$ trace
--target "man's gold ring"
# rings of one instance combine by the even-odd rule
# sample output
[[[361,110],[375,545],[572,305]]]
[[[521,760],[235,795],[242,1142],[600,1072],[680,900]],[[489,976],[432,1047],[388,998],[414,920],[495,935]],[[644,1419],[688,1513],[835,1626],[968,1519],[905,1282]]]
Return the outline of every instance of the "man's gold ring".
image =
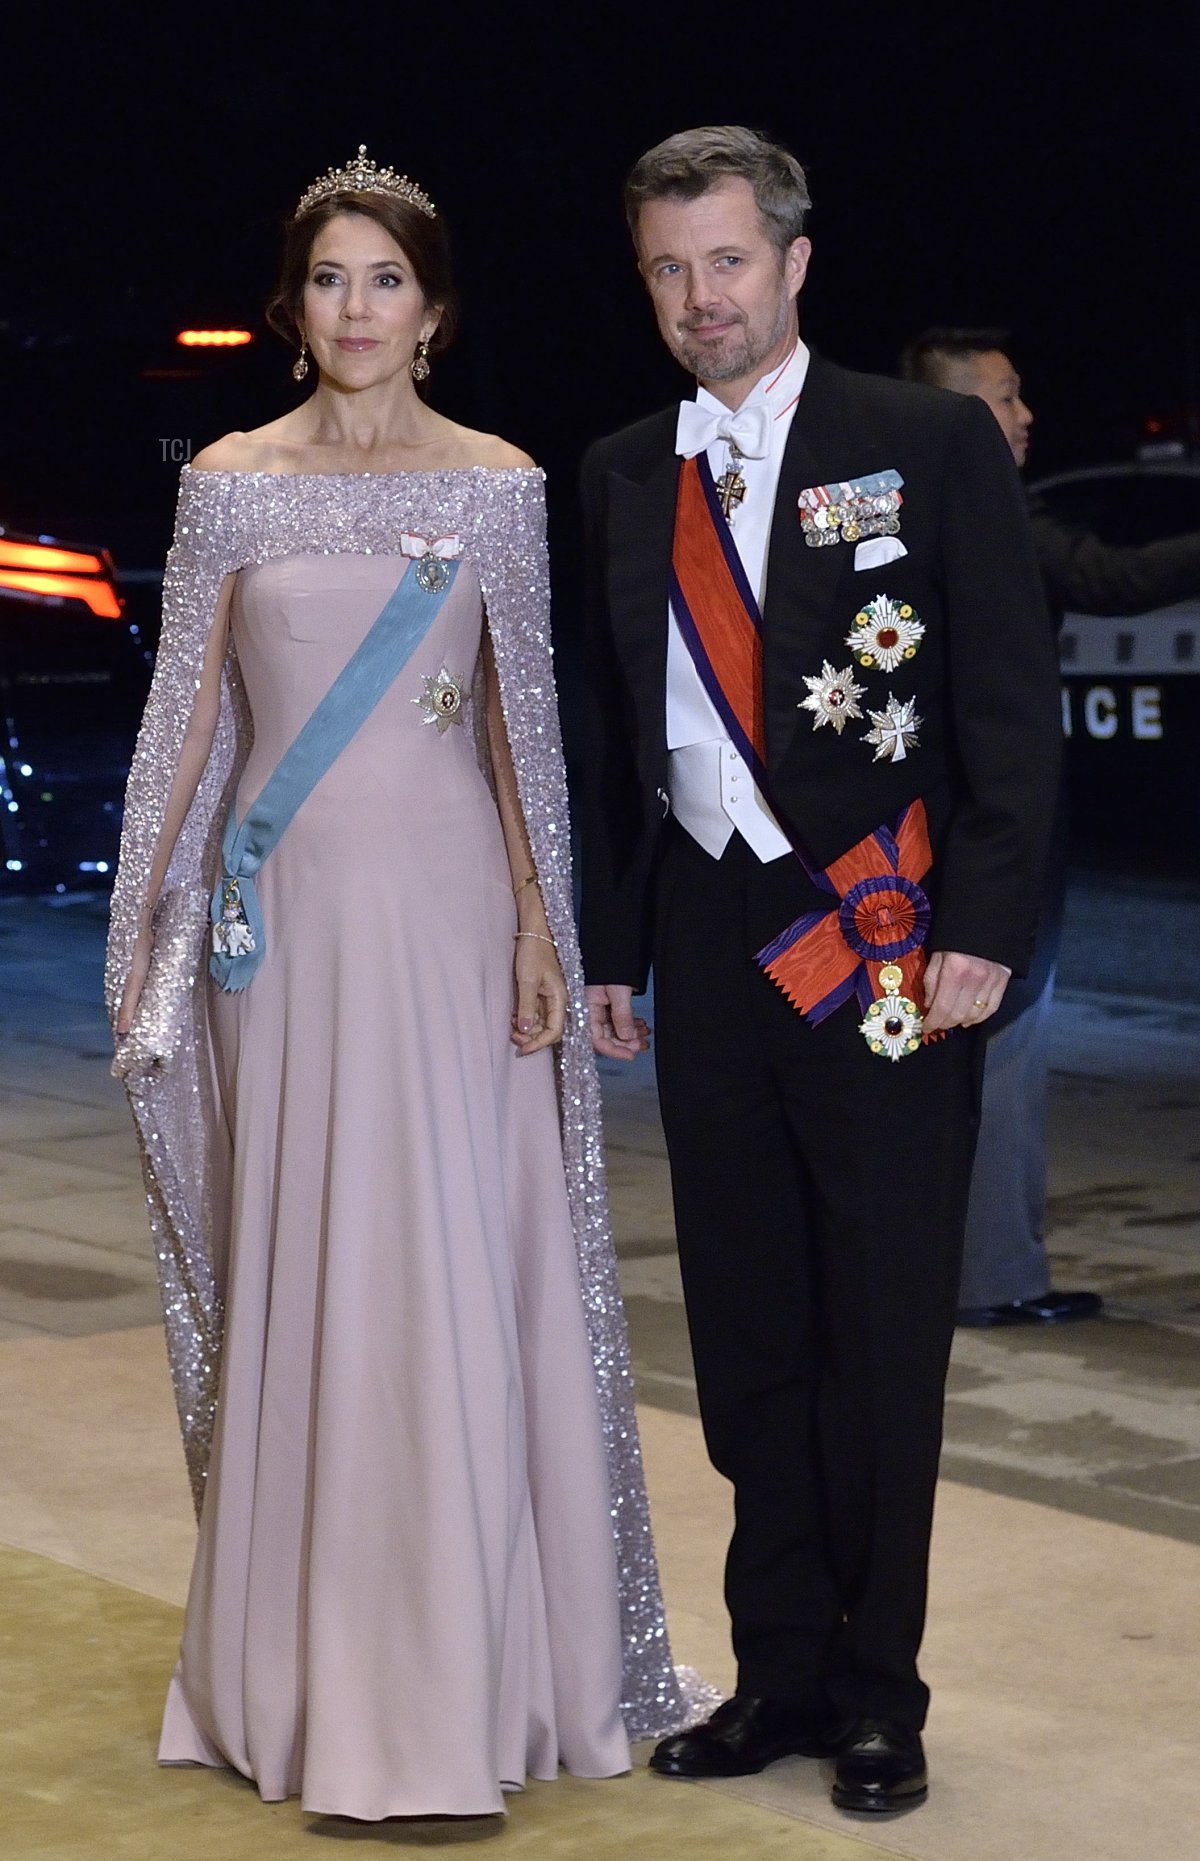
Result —
[[[973,1005],[980,1008],[989,1006],[988,1005],[987,999],[975,998]]]

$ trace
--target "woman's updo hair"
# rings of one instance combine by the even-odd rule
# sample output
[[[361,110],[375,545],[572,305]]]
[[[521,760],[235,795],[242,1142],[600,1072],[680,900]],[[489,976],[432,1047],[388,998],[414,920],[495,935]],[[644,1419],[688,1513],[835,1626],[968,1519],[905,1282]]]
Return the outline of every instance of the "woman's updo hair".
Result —
[[[312,248],[318,233],[337,215],[351,213],[371,219],[384,229],[402,250],[408,260],[427,304],[440,312],[437,328],[428,344],[431,355],[444,350],[453,338],[458,320],[458,300],[452,273],[449,244],[442,215],[432,218],[404,199],[370,191],[347,191],[334,194],[285,222],[282,252],[275,289],[265,306],[267,325],[298,348],[300,341],[300,319]]]

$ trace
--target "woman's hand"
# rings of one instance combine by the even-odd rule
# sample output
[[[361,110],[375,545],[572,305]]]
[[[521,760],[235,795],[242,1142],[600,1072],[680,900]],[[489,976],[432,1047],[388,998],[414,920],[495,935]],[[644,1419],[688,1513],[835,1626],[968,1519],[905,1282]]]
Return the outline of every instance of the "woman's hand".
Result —
[[[559,1042],[565,1029],[567,1006],[567,990],[554,946],[548,935],[535,935],[527,932],[516,936],[514,948],[515,1010],[513,1015],[511,1039],[523,1057]]]
[[[130,1032],[147,975],[153,951],[153,929],[150,920],[145,919],[135,941],[130,968],[118,1013],[116,1030],[119,1037],[124,1037]]]

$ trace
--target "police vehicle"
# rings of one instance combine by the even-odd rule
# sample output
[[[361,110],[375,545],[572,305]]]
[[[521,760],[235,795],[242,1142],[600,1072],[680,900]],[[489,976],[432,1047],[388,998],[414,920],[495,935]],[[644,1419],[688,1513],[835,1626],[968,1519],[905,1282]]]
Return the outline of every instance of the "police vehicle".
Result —
[[[0,765],[0,890],[65,892],[106,886],[116,868],[126,776],[157,645],[163,567],[180,468],[206,439],[277,410],[284,351],[259,360],[251,330],[221,327],[193,329],[155,317],[151,326],[131,315],[115,326],[81,332],[0,319]]]
[[[1108,618],[1067,613],[1060,637],[1063,727],[1074,843],[1118,856],[1153,852],[1159,864],[1183,874],[1195,873],[1200,852],[1200,586],[1195,597],[1142,615]],[[1189,455],[1182,444],[1170,441],[1142,448],[1152,456],[1058,473],[1032,486],[1057,518],[1090,529],[1107,543],[1136,545],[1200,529],[1200,459]]]
[[[113,560],[105,549],[65,542],[48,534],[26,535],[0,526],[0,857],[6,889],[65,889],[103,883],[115,868],[123,793],[130,752],[149,679],[151,654],[120,592]]]

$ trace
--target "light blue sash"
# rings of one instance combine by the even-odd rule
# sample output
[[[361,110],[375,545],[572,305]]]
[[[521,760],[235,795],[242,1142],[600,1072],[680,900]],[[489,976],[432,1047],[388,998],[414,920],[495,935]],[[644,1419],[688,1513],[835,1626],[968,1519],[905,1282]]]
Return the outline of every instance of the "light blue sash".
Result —
[[[222,876],[215,887],[209,913],[213,929],[209,971],[224,992],[245,989],[265,955],[266,935],[253,877],[306,799],[370,715],[430,629],[455,578],[459,562],[425,557],[409,568],[360,645],[287,750],[239,826],[234,803],[230,809],[222,845]],[[437,567],[422,575],[415,572],[434,559]]]

